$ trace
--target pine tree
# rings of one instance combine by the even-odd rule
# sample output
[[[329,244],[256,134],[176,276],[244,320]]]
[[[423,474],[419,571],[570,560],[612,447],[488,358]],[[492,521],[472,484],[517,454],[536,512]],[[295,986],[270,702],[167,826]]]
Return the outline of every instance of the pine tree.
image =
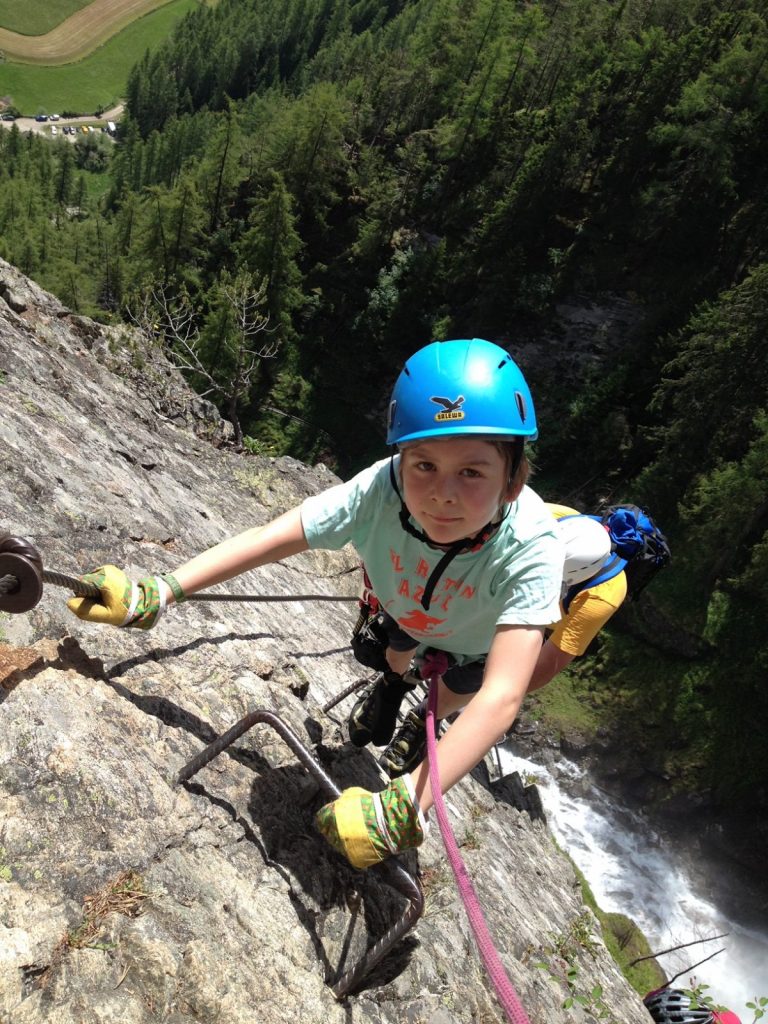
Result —
[[[255,279],[263,280],[266,291],[266,307],[268,311],[270,328],[281,340],[293,338],[292,316],[301,304],[303,298],[300,286],[302,277],[297,261],[302,245],[295,223],[292,199],[281,176],[276,171],[266,176],[264,189],[260,197],[253,202],[248,222],[248,228],[237,250],[238,262],[248,269]]]
[[[240,121],[235,104],[229,101],[226,111],[220,120],[212,142],[197,172],[198,186],[208,212],[208,232],[214,234],[222,222],[225,209],[233,196],[241,175],[240,160],[242,147]]]
[[[54,188],[54,198],[58,207],[66,206],[70,201],[74,189],[75,163],[71,147],[66,144],[59,153],[58,166]]]

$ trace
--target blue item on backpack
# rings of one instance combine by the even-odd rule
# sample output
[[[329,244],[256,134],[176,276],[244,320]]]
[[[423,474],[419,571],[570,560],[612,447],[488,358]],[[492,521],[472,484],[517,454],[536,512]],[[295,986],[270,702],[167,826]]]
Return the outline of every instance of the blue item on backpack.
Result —
[[[591,577],[569,588],[563,600],[563,607],[566,614],[574,597],[582,591],[608,581],[624,570],[627,580],[627,600],[636,600],[651,580],[671,559],[671,552],[665,536],[652,519],[645,508],[635,505],[610,506],[602,516],[590,516],[606,526],[610,534],[612,551],[599,571]]]

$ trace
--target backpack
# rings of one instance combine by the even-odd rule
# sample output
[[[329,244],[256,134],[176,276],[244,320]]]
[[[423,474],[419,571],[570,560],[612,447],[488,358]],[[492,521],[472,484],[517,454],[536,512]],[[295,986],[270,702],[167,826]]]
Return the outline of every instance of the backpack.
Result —
[[[660,570],[669,563],[671,556],[670,548],[665,536],[644,508],[636,505],[612,505],[600,516],[591,516],[607,528],[611,538],[612,552],[600,570],[594,576],[571,587],[563,600],[563,606],[566,613],[573,598],[581,591],[612,579],[621,571],[625,572],[627,583],[627,601],[636,601],[640,594]]]

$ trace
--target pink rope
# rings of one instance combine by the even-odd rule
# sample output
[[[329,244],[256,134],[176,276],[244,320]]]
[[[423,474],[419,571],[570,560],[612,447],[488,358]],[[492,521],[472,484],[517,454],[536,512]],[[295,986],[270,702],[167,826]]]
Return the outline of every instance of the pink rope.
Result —
[[[438,674],[430,664],[429,681],[430,685],[426,729],[429,775],[435,810],[439,826],[450,864],[484,965],[508,1019],[514,1024],[530,1024],[529,1019],[516,993],[501,961],[490,934],[474,888],[458,848],[446,811],[441,790],[437,760],[435,732]]]

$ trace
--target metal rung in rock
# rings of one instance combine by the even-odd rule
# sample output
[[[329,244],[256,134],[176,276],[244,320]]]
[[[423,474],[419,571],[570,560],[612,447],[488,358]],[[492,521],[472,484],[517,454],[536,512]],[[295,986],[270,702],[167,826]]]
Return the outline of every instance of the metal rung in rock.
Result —
[[[358,962],[330,986],[336,998],[341,999],[350,993],[391,950],[395,945],[417,922],[424,910],[424,896],[419,882],[404,869],[396,859],[390,859],[369,869],[377,874],[408,900],[408,907],[402,916],[361,958]],[[263,709],[251,712],[187,763],[178,774],[177,784],[186,782],[255,725],[259,723],[270,725],[289,746],[302,764],[318,782],[322,790],[331,801],[338,798],[342,793],[324,770],[288,725],[272,712]]]

